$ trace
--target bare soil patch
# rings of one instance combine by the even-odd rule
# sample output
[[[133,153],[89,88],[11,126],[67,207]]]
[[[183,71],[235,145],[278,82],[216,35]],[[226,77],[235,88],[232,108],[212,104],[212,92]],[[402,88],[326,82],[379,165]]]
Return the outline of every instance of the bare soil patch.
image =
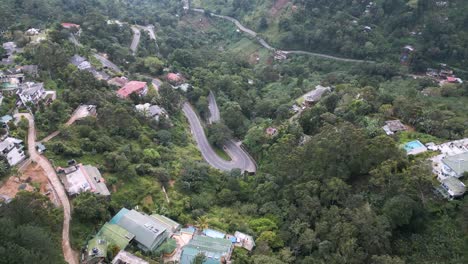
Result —
[[[19,191],[23,190],[28,191],[32,191],[36,190],[45,195],[49,197],[53,202],[54,198],[46,175],[40,166],[34,163],[30,163],[23,171],[18,173],[18,175],[12,176],[5,180],[0,189],[0,194],[7,196],[13,199]]]
[[[276,0],[275,4],[272,7],[269,12],[272,17],[276,17],[281,10],[291,1],[289,0]]]

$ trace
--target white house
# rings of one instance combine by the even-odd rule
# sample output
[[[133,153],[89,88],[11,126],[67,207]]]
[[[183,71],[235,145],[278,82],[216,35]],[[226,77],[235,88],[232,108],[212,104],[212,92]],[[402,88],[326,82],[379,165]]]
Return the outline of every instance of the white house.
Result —
[[[144,104],[140,104],[135,106],[136,110],[141,113],[145,116],[150,118],[154,118],[157,121],[159,121],[161,116],[162,117],[166,118],[169,116],[168,115],[165,109],[157,105],[151,105],[148,103]]]
[[[450,176],[458,178],[462,177],[464,172],[468,172],[468,152],[465,152],[460,154],[449,156],[442,158],[442,173],[446,176],[450,177]]]
[[[40,33],[40,30],[35,28],[32,28],[28,29],[25,33],[30,36],[37,35]]]
[[[27,83],[22,84],[18,90],[17,93],[21,100],[24,105],[25,105],[29,102],[35,104],[36,104],[45,97],[46,93],[45,89],[44,88],[44,84],[42,83],[27,82]]]
[[[10,166],[13,166],[19,163],[25,159],[25,155],[23,149],[22,140],[10,137],[7,137],[4,141],[0,142],[0,155],[6,157],[8,162]]]

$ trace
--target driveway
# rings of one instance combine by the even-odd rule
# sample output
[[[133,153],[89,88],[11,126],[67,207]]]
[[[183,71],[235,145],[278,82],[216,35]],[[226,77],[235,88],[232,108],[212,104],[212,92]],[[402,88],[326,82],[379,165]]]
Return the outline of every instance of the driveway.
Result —
[[[64,214],[62,236],[62,248],[64,257],[66,262],[70,264],[78,264],[78,260],[76,259],[73,251],[70,245],[69,238],[69,232],[71,216],[70,202],[62,184],[61,183],[53,167],[48,159],[38,153],[35,146],[36,142],[36,133],[34,119],[32,115],[27,113],[25,114],[16,114],[15,117],[20,118],[25,117],[29,122],[28,137],[27,144],[28,142],[28,150],[31,160],[39,165],[43,169],[47,176],[62,205]]]
[[[197,143],[197,145],[204,159],[213,167],[223,171],[230,171],[234,169],[238,169],[252,173],[256,173],[256,168],[255,164],[248,154],[241,148],[239,143],[232,141],[227,142],[224,148],[227,154],[231,157],[231,161],[226,161],[217,155],[208,141],[199,118],[189,103],[184,103],[183,107],[183,111],[189,122],[192,133]]]
[[[209,122],[211,124],[220,121],[220,112],[218,107],[216,101],[214,94],[211,90],[208,97],[208,105],[210,113]]]
[[[88,109],[89,106],[90,108],[90,105],[80,105],[73,113],[71,117],[69,119],[65,124],[65,127],[67,127],[71,125],[76,121],[84,118],[91,115],[91,113]],[[43,143],[49,141],[58,135],[61,132],[58,130],[50,134],[46,137],[43,139],[39,141]]]

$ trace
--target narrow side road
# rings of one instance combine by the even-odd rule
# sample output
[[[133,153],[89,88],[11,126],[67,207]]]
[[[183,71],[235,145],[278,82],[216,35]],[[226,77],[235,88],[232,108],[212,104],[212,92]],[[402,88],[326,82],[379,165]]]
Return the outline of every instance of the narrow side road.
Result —
[[[134,55],[135,55],[140,41],[141,35],[140,29],[136,26],[131,26],[131,28],[133,32],[133,37],[132,42],[130,48],[133,54]]]
[[[104,66],[111,69],[112,70],[117,73],[121,73],[122,72],[120,68],[116,65],[107,59],[103,56],[98,54],[94,54],[92,55],[104,65],[102,66]]]
[[[256,173],[256,168],[255,164],[247,153],[241,149],[239,144],[233,141],[228,141],[224,148],[227,153],[231,158],[231,161],[226,161],[217,155],[211,146],[205,134],[199,118],[189,103],[184,103],[182,110],[189,122],[191,129],[193,135],[204,159],[213,167],[223,171],[230,171],[233,169],[238,169],[252,173]]]
[[[288,54],[305,55],[319,57],[333,60],[346,62],[363,63],[375,63],[374,61],[353,59],[339,57],[325,54],[311,52],[307,51],[295,50],[282,50],[274,48],[258,35],[258,33],[244,26],[236,19],[228,16],[220,15],[211,12],[211,16],[227,20],[233,22],[239,30],[251,36],[251,37],[255,37],[258,42],[266,49],[281,52]],[[200,13],[205,13],[205,10],[200,8],[190,8],[189,6],[189,10]]]
[[[156,34],[154,32],[154,27],[153,25],[141,26],[139,25],[138,27],[147,32],[148,32],[149,36],[152,41],[153,39],[157,50],[159,51],[159,45],[157,43],[156,38]]]
[[[209,123],[210,124],[216,123],[216,122],[220,121],[220,112],[216,102],[215,96],[211,90],[208,97],[208,107],[210,112]]]
[[[28,135],[28,143],[27,141],[29,155],[31,160],[35,162],[43,169],[52,185],[53,189],[57,194],[61,204],[62,204],[64,217],[63,221],[62,240],[62,248],[64,257],[66,262],[70,264],[78,264],[78,260],[76,259],[73,251],[70,245],[69,237],[69,233],[71,216],[71,212],[70,203],[67,195],[53,167],[48,159],[38,153],[35,146],[36,144],[36,133],[34,119],[32,115],[27,113],[25,114],[21,113],[14,116],[18,118],[23,117],[27,119],[29,124]]]
[[[90,115],[90,113],[88,109],[87,110],[88,105],[80,105],[73,113],[71,117],[69,119],[65,124],[65,127],[67,127],[71,125],[76,121],[80,119],[84,118]],[[60,131],[58,130],[50,134],[46,137],[43,139],[39,141],[43,143],[49,141],[58,135],[59,135]]]

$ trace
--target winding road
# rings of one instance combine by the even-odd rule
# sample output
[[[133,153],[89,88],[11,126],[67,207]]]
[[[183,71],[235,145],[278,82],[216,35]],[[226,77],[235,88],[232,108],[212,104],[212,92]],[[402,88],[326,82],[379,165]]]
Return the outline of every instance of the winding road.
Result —
[[[132,42],[130,48],[132,51],[133,55],[135,55],[140,41],[141,35],[140,29],[136,26],[131,26],[131,28],[133,32],[133,37]]]
[[[228,16],[220,15],[211,12],[211,16],[223,19],[230,21],[234,23],[238,29],[254,38],[265,48],[269,50],[280,52],[287,54],[305,55],[319,57],[338,61],[358,63],[375,63],[375,61],[353,59],[340,57],[324,54],[298,50],[283,50],[277,49],[273,47],[269,44],[254,31],[244,26],[236,19]],[[200,13],[205,13],[205,10],[200,8],[189,8],[187,9]]]
[[[100,61],[103,66],[108,68],[112,70],[116,73],[120,73],[122,72],[120,68],[116,65],[103,56],[99,54],[95,53],[97,54],[93,54],[93,55],[96,59]]]
[[[31,114],[27,113],[21,113],[14,116],[17,118],[26,118],[29,124],[28,135],[28,150],[31,160],[37,163],[44,171],[48,178],[62,205],[63,209],[64,218],[63,219],[62,242],[62,248],[64,257],[66,262],[70,264],[78,264],[78,260],[76,259],[70,244],[69,234],[71,215],[70,203],[67,195],[53,167],[48,159],[38,153],[36,149],[36,134],[34,118]]]
[[[230,171],[234,169],[238,169],[252,173],[256,173],[256,165],[248,154],[240,147],[240,143],[237,143],[232,140],[226,143],[224,147],[227,154],[231,157],[231,161],[226,161],[217,155],[209,143],[199,118],[189,103],[184,103],[182,110],[189,122],[192,132],[203,157],[211,166],[223,171]]]
[[[156,40],[156,36],[154,32],[154,26],[152,25],[142,26],[138,25],[138,27],[142,29],[147,32],[148,32],[149,36],[151,40],[154,40],[155,44],[157,50],[159,51],[159,47]]]

